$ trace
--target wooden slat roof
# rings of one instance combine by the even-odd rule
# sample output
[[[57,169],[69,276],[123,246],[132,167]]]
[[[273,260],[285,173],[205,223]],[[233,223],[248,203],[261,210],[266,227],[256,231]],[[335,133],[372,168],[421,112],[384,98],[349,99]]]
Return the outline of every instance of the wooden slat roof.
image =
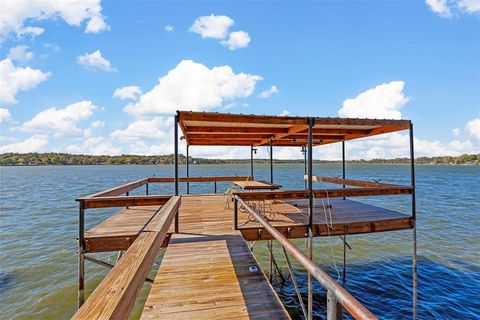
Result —
[[[307,146],[308,130],[308,117],[252,115],[182,111],[178,111],[179,123],[186,141],[190,145],[252,146],[260,146],[269,145],[271,140],[274,146]],[[321,145],[408,129],[411,124],[411,120],[366,119],[350,118],[335,118],[315,117],[313,140],[314,145]]]

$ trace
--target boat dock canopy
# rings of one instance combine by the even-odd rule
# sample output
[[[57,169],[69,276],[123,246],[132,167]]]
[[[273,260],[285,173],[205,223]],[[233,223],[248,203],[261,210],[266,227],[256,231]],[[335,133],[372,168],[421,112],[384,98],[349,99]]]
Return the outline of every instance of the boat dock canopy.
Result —
[[[257,146],[270,145],[270,141],[273,146],[306,146],[308,135],[308,117],[276,116],[234,114],[184,111],[177,111],[179,124],[186,140],[189,145],[212,145],[235,146]],[[313,117],[314,121],[313,132],[313,145],[322,145],[349,140],[409,129],[411,125],[411,120],[365,119],[318,117]]]

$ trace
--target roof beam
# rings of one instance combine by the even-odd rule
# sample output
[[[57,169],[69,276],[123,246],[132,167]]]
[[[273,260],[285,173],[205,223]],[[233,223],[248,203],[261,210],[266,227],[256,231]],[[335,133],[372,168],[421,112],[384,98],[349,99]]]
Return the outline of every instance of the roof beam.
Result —
[[[304,125],[292,125],[292,126],[288,128],[288,132],[286,133],[281,133],[275,134],[272,138],[268,139],[270,138],[261,139],[263,140],[256,146],[260,146],[265,145],[270,143],[270,140],[278,140],[284,138],[288,136],[302,131],[306,128],[308,129],[308,125],[302,124]]]
[[[267,134],[284,133],[288,132],[288,128],[254,127],[237,127],[239,126],[231,127],[225,127],[203,126],[188,126],[188,131],[189,135],[192,133],[203,133],[207,134],[216,133],[231,133],[260,134]]]
[[[235,123],[243,123],[247,124],[252,123],[275,124],[291,125],[302,124],[307,122],[307,117],[297,117],[275,116],[258,115],[230,114],[215,113],[201,112],[196,112],[180,111],[178,112],[181,122],[186,121],[199,121],[212,122]]]

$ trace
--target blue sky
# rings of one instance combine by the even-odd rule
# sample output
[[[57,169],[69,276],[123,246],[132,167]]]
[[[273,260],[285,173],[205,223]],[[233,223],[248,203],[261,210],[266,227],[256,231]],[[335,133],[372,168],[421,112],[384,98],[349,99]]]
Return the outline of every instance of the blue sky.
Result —
[[[417,156],[480,153],[480,0],[465,0],[318,2],[149,2],[76,1],[67,6],[39,2],[6,0],[0,4],[0,40],[0,152],[51,151],[94,154],[164,154],[172,152],[171,115],[175,109],[187,109],[239,113],[339,116],[410,119],[414,122]],[[404,132],[353,143],[347,149],[351,158],[365,158],[407,156],[408,139]],[[246,157],[242,148],[198,148],[191,151],[196,156],[225,157]],[[331,159],[339,157],[339,146],[333,145],[316,150],[316,157]],[[296,158],[301,156],[297,149],[281,148],[275,151],[278,158]]]

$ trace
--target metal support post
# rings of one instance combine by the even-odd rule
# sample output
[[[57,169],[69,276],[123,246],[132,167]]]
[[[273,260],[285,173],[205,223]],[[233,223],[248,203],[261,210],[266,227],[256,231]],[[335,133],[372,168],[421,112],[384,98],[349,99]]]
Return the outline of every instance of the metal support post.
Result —
[[[274,140],[270,139],[270,181],[272,184],[274,180],[273,179],[273,141]]]
[[[148,195],[149,195],[149,183],[148,182],[146,183],[145,194]]]
[[[178,124],[179,120],[178,113],[175,115],[174,122],[174,177],[175,191],[175,195],[178,196],[179,192],[179,183],[178,178],[179,174],[178,165]],[[179,214],[177,211],[175,219],[175,225],[174,229],[175,233],[179,233]]]
[[[238,201],[236,197],[234,197],[234,230],[238,230]],[[230,201],[229,198],[228,201]]]
[[[415,162],[414,153],[414,144],[413,125],[411,122],[409,131],[410,145],[410,154],[411,176],[411,185],[413,188],[412,192],[411,205],[412,214],[414,226],[413,227],[413,258],[412,264],[413,298],[413,319],[416,320],[417,318],[417,247],[416,224],[416,208],[415,185],[415,167],[414,160]]]
[[[313,177],[313,134],[314,118],[308,118],[308,150],[307,148],[308,156],[308,186],[309,202],[309,206],[308,243],[308,247],[309,258],[312,259],[313,255],[313,207]],[[310,272],[308,274],[308,320],[311,320],[313,317],[313,289],[312,276]]]
[[[267,244],[269,252],[269,280],[271,284],[273,280],[273,245],[272,240],[267,240]]]
[[[346,174],[345,157],[345,141],[342,141],[342,178],[344,179],[346,178]],[[345,184],[343,184],[343,189],[345,189]],[[345,197],[343,197],[343,200],[345,200]]]
[[[189,146],[187,142],[186,147],[186,177],[189,178]],[[186,191],[188,195],[189,193],[189,183],[187,180],[186,187]]]
[[[347,258],[346,254],[347,244],[347,234],[345,231],[343,238],[343,268],[342,281],[344,285],[346,282],[346,270]]]
[[[307,175],[307,148],[304,146],[302,146],[302,151],[304,158],[304,176]],[[304,178],[305,189],[306,191],[308,186],[307,184],[307,180],[305,179]]]
[[[85,299],[84,294],[84,278],[85,272],[84,268],[85,264],[84,259],[84,216],[85,206],[83,201],[80,201],[79,206],[79,221],[78,252],[78,309],[83,305]]]
[[[216,195],[217,191],[217,181],[214,181],[214,192]]]
[[[253,179],[254,176],[254,167],[253,163],[254,159],[254,148],[255,147],[251,146],[251,154],[250,165],[250,169],[251,173],[250,174]]]

